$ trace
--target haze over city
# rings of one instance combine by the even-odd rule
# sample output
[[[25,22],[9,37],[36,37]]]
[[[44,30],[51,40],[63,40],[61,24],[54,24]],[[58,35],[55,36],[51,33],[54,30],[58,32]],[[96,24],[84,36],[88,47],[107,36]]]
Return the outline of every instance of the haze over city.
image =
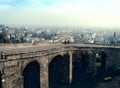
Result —
[[[70,26],[90,26],[97,27],[95,26],[102,27],[120,27],[120,9],[119,11],[120,5],[120,1],[118,0],[0,0],[0,24],[11,25],[51,25]]]

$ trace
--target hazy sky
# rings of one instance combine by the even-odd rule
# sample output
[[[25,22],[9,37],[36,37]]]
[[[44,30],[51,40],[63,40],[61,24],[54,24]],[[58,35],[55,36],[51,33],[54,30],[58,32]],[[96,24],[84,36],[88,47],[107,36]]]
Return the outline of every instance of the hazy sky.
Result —
[[[71,26],[79,25],[88,26],[92,26],[113,27],[120,27],[120,0],[0,0],[0,24],[14,24],[33,25],[73,25]]]

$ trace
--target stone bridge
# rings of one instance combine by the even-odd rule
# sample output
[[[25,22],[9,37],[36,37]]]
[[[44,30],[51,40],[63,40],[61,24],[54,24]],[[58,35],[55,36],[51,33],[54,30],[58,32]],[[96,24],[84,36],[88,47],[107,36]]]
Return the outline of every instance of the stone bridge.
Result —
[[[93,45],[75,44],[62,45],[62,44],[54,44],[50,45],[38,45],[20,46],[16,45],[10,46],[4,46],[0,47],[0,88],[70,88],[77,83],[77,79],[81,78],[80,74],[88,74],[92,77],[96,76],[98,74],[95,70],[96,69],[101,69],[98,73],[103,72],[112,67],[120,65],[120,47],[108,46]],[[74,87],[72,88],[76,88],[78,87]]]

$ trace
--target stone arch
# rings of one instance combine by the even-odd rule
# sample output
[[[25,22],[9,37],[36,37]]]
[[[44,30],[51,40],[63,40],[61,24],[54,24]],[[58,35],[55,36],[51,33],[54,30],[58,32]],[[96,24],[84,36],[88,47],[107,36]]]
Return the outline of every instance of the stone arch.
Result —
[[[49,64],[48,68],[49,67],[48,71],[49,69],[49,87],[52,88],[62,88],[63,85],[66,85],[67,82],[66,79],[68,80],[70,79],[64,78],[67,76],[64,74],[68,72],[69,74],[68,69],[70,68],[67,67],[67,63],[65,62],[67,62],[65,58],[63,57],[65,56],[60,55],[56,55],[58,56],[55,56]]]
[[[39,64],[41,68],[41,63],[39,58],[34,58],[32,59],[31,57],[30,59],[26,59],[20,62],[22,63],[20,64],[21,70],[21,75],[23,75],[24,70],[27,66],[29,64],[33,62],[35,62],[39,63]],[[38,59],[39,59],[39,60],[38,61]]]
[[[64,57],[64,56],[66,52],[61,52],[63,53],[59,53],[53,54],[49,56],[48,65],[49,67],[49,65],[53,60],[56,56],[60,56]]]
[[[84,75],[89,65],[89,55],[87,51],[83,51],[79,50],[81,51],[75,51],[73,55],[73,81],[77,80],[80,76],[80,73],[84,73]]]
[[[2,88],[2,75],[0,70],[0,88]]]
[[[91,80],[92,78],[91,79],[92,75],[91,77],[92,74],[91,73],[95,65],[94,66],[95,62],[95,51],[93,50],[77,50],[79,51],[75,51],[73,54],[73,75],[72,88],[76,87],[79,88],[89,88],[87,87],[93,88],[94,84],[93,86],[93,81]]]
[[[24,83],[23,84],[24,88],[40,88],[40,66],[38,62],[37,61],[33,61],[28,64],[26,66],[23,71],[23,77]]]

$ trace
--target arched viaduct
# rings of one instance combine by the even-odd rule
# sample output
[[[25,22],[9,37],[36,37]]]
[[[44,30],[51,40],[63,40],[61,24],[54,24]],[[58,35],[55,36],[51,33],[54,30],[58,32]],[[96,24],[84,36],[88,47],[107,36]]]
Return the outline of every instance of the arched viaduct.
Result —
[[[79,75],[82,74],[80,73],[85,74],[87,73],[92,76],[95,76],[96,74],[93,70],[97,67],[102,70],[99,71],[103,72],[107,69],[114,66],[119,66],[120,62],[120,48],[118,47],[103,46],[89,45],[91,46],[87,45],[82,46],[77,44],[75,45],[54,45],[42,46],[38,46],[17,48],[3,48],[1,49],[0,62],[0,88],[72,88],[70,87],[76,83],[78,78],[83,77]]]

